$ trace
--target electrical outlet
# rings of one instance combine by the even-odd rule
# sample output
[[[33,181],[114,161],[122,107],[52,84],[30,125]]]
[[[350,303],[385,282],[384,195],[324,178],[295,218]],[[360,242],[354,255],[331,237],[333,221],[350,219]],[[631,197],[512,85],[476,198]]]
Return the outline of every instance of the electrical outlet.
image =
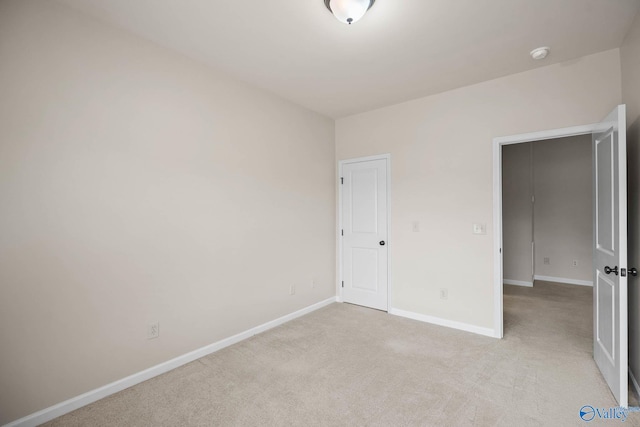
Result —
[[[575,267],[579,266],[578,265],[578,260],[575,260],[575,258],[572,262],[572,266]]]
[[[154,339],[159,337],[159,322],[155,322],[155,323],[148,324],[147,331],[147,338],[150,339]]]
[[[444,288],[441,288],[440,291],[440,299],[446,300],[447,298],[448,300],[448,289]]]
[[[550,258],[546,257],[543,260],[544,265],[550,265]]]
[[[289,290],[290,295],[295,295],[295,285],[293,284],[291,285],[290,286],[290,292]]]

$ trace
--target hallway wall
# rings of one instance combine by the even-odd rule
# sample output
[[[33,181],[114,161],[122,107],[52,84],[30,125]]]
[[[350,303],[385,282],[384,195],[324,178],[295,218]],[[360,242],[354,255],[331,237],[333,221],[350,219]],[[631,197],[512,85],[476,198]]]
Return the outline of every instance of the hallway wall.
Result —
[[[504,276],[505,282],[514,281],[531,282],[532,274],[566,280],[592,282],[592,176],[591,135],[584,135],[568,138],[563,138],[503,146],[503,224]],[[534,258],[535,264],[532,272],[531,241],[535,242]]]
[[[532,252],[533,230],[533,208],[532,203],[533,187],[532,176],[533,172],[532,163],[532,144],[526,143],[503,146],[502,157],[503,225],[503,275],[505,283],[533,286],[533,256]]]
[[[533,185],[535,198],[534,212],[535,275],[588,282],[592,282],[592,242],[593,238],[592,191],[592,150],[591,134],[575,137],[533,142],[533,156],[534,174]],[[550,263],[544,262],[547,257]],[[572,265],[575,260],[577,265]]]

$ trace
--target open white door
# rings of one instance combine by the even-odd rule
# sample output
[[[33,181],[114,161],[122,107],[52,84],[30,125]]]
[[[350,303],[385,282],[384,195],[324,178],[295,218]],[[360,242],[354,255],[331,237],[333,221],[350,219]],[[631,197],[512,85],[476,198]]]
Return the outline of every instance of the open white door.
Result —
[[[594,277],[594,359],[620,406],[628,407],[628,379],[627,292],[627,199],[626,176],[626,140],[625,105],[620,105],[601,123],[598,131],[593,133],[594,189],[593,203],[594,233],[593,263]]]
[[[355,304],[387,311],[388,291],[388,260],[387,187],[388,161],[384,159],[376,159],[361,161],[356,160],[343,162],[341,170],[342,193],[342,264],[343,268],[342,295],[344,301]]]

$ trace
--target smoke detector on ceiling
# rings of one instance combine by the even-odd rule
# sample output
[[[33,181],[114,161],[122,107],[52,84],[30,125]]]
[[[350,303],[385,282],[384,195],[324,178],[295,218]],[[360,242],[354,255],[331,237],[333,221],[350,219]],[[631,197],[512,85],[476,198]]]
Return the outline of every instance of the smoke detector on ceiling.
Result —
[[[540,47],[535,49],[530,52],[531,57],[535,60],[541,60],[545,58],[546,58],[550,51],[550,47]]]

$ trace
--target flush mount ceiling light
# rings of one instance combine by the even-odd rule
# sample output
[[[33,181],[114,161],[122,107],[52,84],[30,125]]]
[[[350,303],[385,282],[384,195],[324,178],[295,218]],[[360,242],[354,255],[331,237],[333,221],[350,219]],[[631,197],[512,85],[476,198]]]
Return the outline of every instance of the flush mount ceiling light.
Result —
[[[351,24],[361,19],[367,11],[374,4],[375,0],[324,0],[325,5],[339,21],[350,25]]]
[[[535,49],[530,52],[531,57],[535,60],[541,60],[545,58],[546,58],[550,51],[550,47],[541,47]]]

